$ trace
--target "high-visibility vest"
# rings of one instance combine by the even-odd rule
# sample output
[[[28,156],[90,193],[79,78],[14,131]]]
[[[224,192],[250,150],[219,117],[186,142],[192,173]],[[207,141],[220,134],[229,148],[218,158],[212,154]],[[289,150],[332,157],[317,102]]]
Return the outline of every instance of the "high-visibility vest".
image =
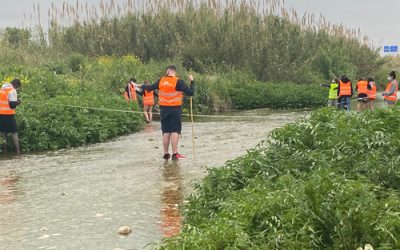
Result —
[[[367,94],[368,92],[368,82],[363,80],[362,81],[358,81],[357,84],[357,90],[358,94]]]
[[[396,102],[397,100],[398,85],[397,84],[395,92],[392,95],[388,96],[384,96],[384,99],[389,101]],[[385,92],[388,93],[390,92],[391,88],[393,83],[391,82],[389,82],[386,88]]]
[[[16,113],[14,108],[12,110],[9,104],[9,99],[8,97],[10,92],[14,90],[14,88],[12,87],[7,87],[0,89],[0,115],[13,115]]]
[[[340,91],[339,96],[351,96],[351,88],[352,90],[351,82],[345,83],[344,84],[341,80],[340,82]]]
[[[132,101],[137,101],[137,97],[136,90],[134,84],[130,83],[128,83],[128,93],[126,90],[124,93],[124,98],[127,102]]]
[[[340,84],[335,83],[331,83],[330,86],[329,96],[329,100],[337,100],[338,98],[337,93],[338,85]]]
[[[181,106],[182,104],[183,96],[183,92],[179,91],[176,91],[176,86],[179,79],[180,78],[169,76],[165,76],[167,77],[162,77],[159,82],[159,89],[158,93],[159,97],[159,105],[162,106]]]
[[[154,101],[154,91],[150,91],[144,90],[143,99],[143,105],[146,106],[153,106],[155,102]]]
[[[377,94],[377,87],[375,82],[370,82],[371,88],[371,90],[368,89],[367,94],[368,94],[368,98],[371,100],[376,100]]]

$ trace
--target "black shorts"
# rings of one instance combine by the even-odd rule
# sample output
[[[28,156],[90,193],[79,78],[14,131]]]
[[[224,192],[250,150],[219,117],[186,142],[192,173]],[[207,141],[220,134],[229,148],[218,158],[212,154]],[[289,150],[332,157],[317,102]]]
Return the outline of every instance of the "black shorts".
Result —
[[[3,133],[16,133],[17,131],[17,126],[16,122],[15,115],[0,115],[0,132]]]
[[[160,107],[160,113],[161,125],[163,134],[166,133],[179,133],[180,135],[182,128],[182,123],[181,119],[182,109],[181,107]]]
[[[363,93],[359,94],[358,93],[357,100],[357,101],[362,102],[368,102],[368,95]]]

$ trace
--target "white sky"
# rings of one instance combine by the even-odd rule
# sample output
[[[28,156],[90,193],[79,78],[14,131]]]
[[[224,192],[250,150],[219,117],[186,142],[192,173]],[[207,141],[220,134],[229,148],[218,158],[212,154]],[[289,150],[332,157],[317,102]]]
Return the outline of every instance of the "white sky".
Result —
[[[400,0],[285,0],[287,6],[295,7],[299,14],[303,14],[304,12],[315,13],[317,17],[322,13],[328,21],[338,24],[343,23],[352,28],[361,28],[362,33],[370,37],[376,46],[391,45],[400,45]],[[47,17],[47,11],[53,1],[57,5],[61,5],[62,0],[14,0],[12,1],[4,1],[0,10],[0,27],[15,26],[20,27],[23,19],[23,13],[29,14],[33,14],[33,4],[39,2],[43,18]],[[80,3],[94,4],[98,5],[101,0],[79,0]],[[66,0],[67,2],[76,3],[76,0]],[[29,19],[24,22],[28,24]],[[43,23],[48,23],[45,19]]]

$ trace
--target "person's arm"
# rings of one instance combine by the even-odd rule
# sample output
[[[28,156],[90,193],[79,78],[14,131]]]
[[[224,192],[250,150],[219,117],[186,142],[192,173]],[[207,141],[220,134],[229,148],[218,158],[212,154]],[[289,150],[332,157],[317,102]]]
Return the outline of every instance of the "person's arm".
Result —
[[[141,86],[143,90],[152,91],[157,90],[159,87],[159,83],[160,79],[158,79],[155,83],[150,85],[145,85],[147,86],[143,85]]]
[[[12,109],[16,109],[16,108],[21,102],[22,101],[18,100],[17,92],[18,91],[14,90],[10,92],[8,96],[9,104],[10,108]]]
[[[340,85],[339,83],[337,90],[337,96],[341,95],[340,94]]]
[[[143,90],[141,91],[139,90],[134,91],[139,95],[142,96],[144,96],[145,91]]]
[[[331,84],[321,84],[322,87],[326,87],[330,88]]]
[[[178,80],[176,87],[176,91],[181,91],[187,95],[189,96],[193,96],[195,91],[195,86],[194,82],[193,77],[191,74],[189,77],[190,83],[190,87],[187,86],[185,82],[181,79]]]

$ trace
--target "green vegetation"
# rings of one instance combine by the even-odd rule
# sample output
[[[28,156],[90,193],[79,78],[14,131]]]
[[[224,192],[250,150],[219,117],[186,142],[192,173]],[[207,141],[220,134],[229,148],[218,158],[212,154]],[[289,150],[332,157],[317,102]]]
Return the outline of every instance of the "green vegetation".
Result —
[[[24,103],[18,110],[18,121],[24,150],[42,150],[63,148],[104,141],[117,135],[134,131],[140,123],[140,115],[70,108],[61,105],[78,105],[128,110],[132,108],[123,101],[121,97],[126,80],[132,76],[141,81],[146,79],[153,81],[162,74],[166,65],[171,63],[178,64],[182,78],[194,70],[197,84],[195,103],[196,112],[210,113],[234,109],[272,108],[277,109],[302,108],[316,108],[325,105],[327,90],[318,86],[333,77],[344,73],[352,77],[380,74],[381,65],[386,61],[379,57],[378,51],[368,45],[368,40],[362,39],[359,32],[330,24],[323,19],[315,21],[312,14],[299,19],[297,12],[281,8],[280,1],[264,1],[258,5],[253,1],[193,1],[187,0],[149,1],[137,7],[132,0],[103,2],[98,8],[79,4],[70,5],[64,1],[58,9],[55,5],[49,10],[50,26],[46,31],[39,25],[32,29],[6,28],[0,46],[1,78],[17,77],[23,80],[22,98]]]
[[[254,1],[231,1],[215,0],[211,1],[195,0],[153,0],[142,6],[135,6],[135,1],[112,1],[101,5],[96,10],[84,5],[71,5],[64,3],[62,8],[53,7],[50,11],[52,21],[48,32],[51,48],[60,52],[77,52],[88,56],[101,55],[123,55],[130,53],[137,55],[142,61],[178,59],[186,68],[202,73],[212,71],[229,71],[233,69],[250,70],[259,80],[280,82],[287,81],[301,83],[313,83],[344,74],[354,77],[372,75],[382,63],[377,50],[370,47],[367,39],[362,40],[359,31],[351,30],[344,27],[330,24],[322,18],[318,21],[312,14],[301,18],[296,12],[282,8],[279,1],[258,2]],[[72,26],[64,27],[66,23]]]
[[[44,65],[36,67],[23,67],[2,65],[0,72],[0,78],[9,81],[15,77],[21,78],[23,84],[19,94],[23,102],[17,111],[17,121],[19,128],[22,150],[27,151],[33,151],[66,148],[84,145],[84,144],[102,142],[113,137],[136,130],[141,122],[141,116],[137,114],[106,111],[99,111],[68,107],[63,105],[80,106],[124,110],[138,110],[138,106],[127,104],[121,96],[121,91],[129,75],[133,74],[132,70],[141,66],[135,57],[125,57],[112,64],[104,64],[101,60],[95,61],[91,64],[82,62],[78,64],[73,54],[64,64],[60,64],[58,72],[54,69],[59,66]],[[112,72],[120,77],[112,80]],[[111,86],[115,86],[116,91],[111,91]]]
[[[274,131],[268,139],[242,157],[229,162],[222,168],[211,168],[208,175],[196,188],[184,209],[185,220],[181,235],[164,241],[163,249],[354,249],[367,243],[372,244],[375,249],[400,249],[400,198],[399,143],[400,129],[392,125],[400,122],[400,109],[396,108],[361,114],[352,114],[324,109],[312,113],[309,117]]]

